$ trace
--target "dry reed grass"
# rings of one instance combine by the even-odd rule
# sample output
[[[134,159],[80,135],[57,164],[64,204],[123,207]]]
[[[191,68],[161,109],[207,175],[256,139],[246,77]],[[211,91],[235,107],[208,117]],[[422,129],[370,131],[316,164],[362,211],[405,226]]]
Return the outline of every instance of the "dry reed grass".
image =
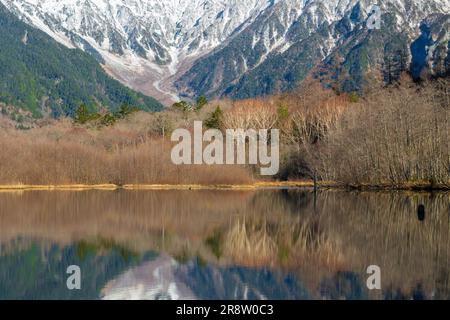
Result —
[[[170,158],[172,144],[169,139],[153,134],[154,115],[140,113],[135,115],[133,119],[124,121],[116,126],[97,129],[73,126],[69,120],[62,120],[39,128],[23,131],[4,129],[0,132],[0,165],[0,184],[52,185],[65,184],[113,184],[117,185],[130,184],[247,184],[253,182],[245,167],[235,166],[227,166],[227,170],[214,166],[174,166]]]

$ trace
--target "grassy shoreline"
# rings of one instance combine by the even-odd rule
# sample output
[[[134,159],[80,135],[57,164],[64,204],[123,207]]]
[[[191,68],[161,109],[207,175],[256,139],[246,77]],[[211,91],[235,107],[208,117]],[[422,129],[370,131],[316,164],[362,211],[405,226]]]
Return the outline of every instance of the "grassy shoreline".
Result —
[[[108,191],[121,190],[150,190],[226,190],[253,190],[275,188],[314,188],[314,181],[263,181],[250,184],[126,184],[122,185],[110,184],[69,184],[47,185],[30,185],[22,184],[0,185],[0,192],[11,191],[31,191],[35,190],[40,191],[77,191],[100,190]],[[384,191],[388,190],[397,191],[450,191],[450,185],[434,184],[425,182],[407,183],[397,185],[387,184],[374,185],[366,184],[343,185],[335,182],[318,182],[317,187],[323,189],[355,190],[364,191]]]
[[[83,190],[90,189],[113,190],[120,189],[141,190],[200,189],[251,190],[265,188],[313,188],[312,175],[316,176],[321,189],[354,190],[404,190],[417,191],[450,190],[449,169],[450,133],[448,87],[447,82],[419,86],[407,82],[399,87],[376,89],[357,103],[330,91],[322,92],[313,86],[290,96],[237,101],[215,102],[194,113],[171,107],[159,114],[137,112],[107,127],[94,123],[78,124],[67,118],[43,122],[28,130],[22,130],[0,123],[0,160],[0,190]],[[174,143],[170,137],[175,128],[182,128],[192,132],[194,121],[209,122],[218,105],[221,109],[220,121],[213,126],[222,131],[232,128],[279,128],[280,134],[278,175],[271,177],[259,176],[259,165],[175,165],[171,159]]]

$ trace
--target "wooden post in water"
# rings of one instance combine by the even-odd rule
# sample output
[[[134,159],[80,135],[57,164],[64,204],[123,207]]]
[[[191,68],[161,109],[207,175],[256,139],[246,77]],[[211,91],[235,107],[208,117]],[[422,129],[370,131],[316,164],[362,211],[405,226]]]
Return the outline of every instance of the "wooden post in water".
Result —
[[[313,176],[314,184],[314,212],[316,212],[317,204],[317,189],[318,191],[317,176],[316,171],[314,171],[314,178]]]
[[[425,211],[425,206],[422,204],[421,203],[418,207],[417,212],[419,222],[420,221],[424,221],[425,219],[426,214]]]
[[[314,184],[314,193],[316,193],[318,188],[317,179],[317,175],[315,170],[314,172],[314,178],[313,176]]]

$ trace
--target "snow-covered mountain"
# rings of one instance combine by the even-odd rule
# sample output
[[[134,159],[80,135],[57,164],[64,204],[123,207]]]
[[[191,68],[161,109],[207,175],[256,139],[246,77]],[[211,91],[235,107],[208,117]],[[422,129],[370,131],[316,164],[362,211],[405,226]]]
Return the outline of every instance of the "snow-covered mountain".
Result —
[[[433,65],[438,62],[432,58],[438,56],[446,58],[447,70],[450,62],[450,0],[383,0],[378,2],[371,0],[291,0],[278,2],[260,14],[250,26],[231,39],[223,46],[194,63],[192,67],[175,81],[178,91],[187,96],[195,96],[202,94],[209,96],[226,96],[234,98],[244,98],[265,95],[288,90],[293,88],[315,69],[320,69],[316,73],[325,80],[338,79],[342,90],[359,90],[365,83],[365,74],[370,71],[381,70],[384,74],[394,64],[401,64],[398,60],[405,60],[405,65],[414,62],[412,69],[417,69],[420,74],[425,65]],[[380,29],[369,29],[368,24],[373,2],[378,3],[381,14]],[[426,41],[416,41],[426,37]]]
[[[298,72],[307,72],[318,59],[324,61],[339,47],[348,43],[348,35],[363,27],[373,4],[377,2],[385,14],[390,14],[396,20],[388,25],[400,33],[406,33],[410,43],[420,36],[419,24],[433,14],[450,14],[450,0],[235,0],[28,0],[0,0],[9,10],[28,23],[43,30],[60,42],[71,47],[79,47],[95,56],[102,62],[109,73],[133,88],[168,101],[177,99],[178,94],[194,96],[201,93],[211,96],[225,95],[229,92],[237,92],[236,85],[252,77],[256,70],[267,67],[267,61],[272,61],[275,56],[287,58],[303,41],[303,48],[311,46],[308,53],[311,57]],[[443,41],[447,41],[447,35],[439,34]],[[294,62],[286,59],[286,65]]]
[[[225,41],[234,33],[248,25],[265,9],[272,4],[272,0],[208,0],[89,0],[2,0],[1,2],[22,19],[46,32],[57,40],[68,46],[77,46],[96,55],[104,60],[107,69],[120,80],[140,90],[157,96],[162,94],[152,89],[158,89],[161,82],[174,75],[186,65],[186,63],[208,53]]]

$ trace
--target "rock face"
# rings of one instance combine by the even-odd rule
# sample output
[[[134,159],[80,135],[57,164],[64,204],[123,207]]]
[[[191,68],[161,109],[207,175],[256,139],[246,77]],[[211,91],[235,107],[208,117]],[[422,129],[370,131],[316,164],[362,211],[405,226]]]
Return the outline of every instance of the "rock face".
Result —
[[[367,0],[156,0],[85,0],[81,1],[63,0],[0,0],[10,10],[26,22],[39,28],[67,46],[81,48],[95,56],[113,76],[137,90],[171,101],[181,96],[193,97],[203,94],[213,97],[228,96],[238,98],[262,95],[290,89],[300,81],[320,63],[327,71],[346,75],[345,89],[357,89],[364,83],[364,73],[375,68],[384,68],[388,62],[394,64],[395,52],[402,52],[406,62],[414,62],[414,72],[421,73],[425,67],[435,72],[448,57],[450,0],[378,0],[382,13],[381,30],[367,30],[367,21],[373,1]],[[332,68],[338,59],[340,63],[338,72]]]

